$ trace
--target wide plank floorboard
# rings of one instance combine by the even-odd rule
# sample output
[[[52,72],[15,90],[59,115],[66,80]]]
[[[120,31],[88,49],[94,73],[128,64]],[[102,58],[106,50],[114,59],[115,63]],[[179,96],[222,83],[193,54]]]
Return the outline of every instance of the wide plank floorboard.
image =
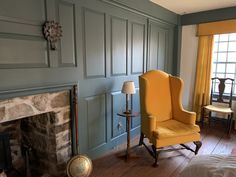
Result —
[[[134,156],[138,158],[131,159],[127,162],[120,158],[120,154],[124,153],[125,147],[126,149],[126,144],[120,145],[118,150],[113,150],[103,157],[93,160],[93,171],[90,177],[177,177],[195,155],[191,152],[187,150],[181,150],[170,152],[162,152],[159,157],[159,165],[157,168],[151,167],[154,161],[147,151],[144,146],[134,146],[138,144],[139,137],[135,137],[131,142],[131,146],[133,146],[131,152],[131,156]],[[204,127],[201,131],[201,140],[203,145],[199,151],[198,155],[217,154],[230,154],[233,148],[236,148],[236,131],[232,131],[231,135],[232,136],[228,137],[225,132],[225,127],[217,124],[209,128]],[[187,144],[193,148],[196,146],[192,143]],[[179,145],[167,148],[175,148],[179,147]]]

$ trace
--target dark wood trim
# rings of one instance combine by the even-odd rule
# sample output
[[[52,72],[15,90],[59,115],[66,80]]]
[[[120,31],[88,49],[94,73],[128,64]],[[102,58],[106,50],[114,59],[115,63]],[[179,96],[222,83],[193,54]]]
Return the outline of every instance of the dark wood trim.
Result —
[[[74,156],[78,154],[79,153],[78,146],[78,92],[78,87],[79,86],[75,85],[70,89],[70,110],[71,122],[70,120],[71,126],[71,131],[72,149],[72,155]]]
[[[236,6],[233,7],[225,8],[224,8],[212,10],[199,12],[195,13],[192,13],[184,15],[181,16],[181,25],[190,25],[202,23],[212,22],[225,20],[234,19],[236,18],[236,12],[235,14],[236,9]]]

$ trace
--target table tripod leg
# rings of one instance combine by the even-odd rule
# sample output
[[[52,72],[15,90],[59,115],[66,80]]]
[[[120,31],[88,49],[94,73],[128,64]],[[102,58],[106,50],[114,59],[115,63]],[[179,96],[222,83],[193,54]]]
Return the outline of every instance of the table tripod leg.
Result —
[[[126,157],[128,160],[129,156],[130,142],[130,117],[127,117],[126,122],[127,120],[127,144]]]

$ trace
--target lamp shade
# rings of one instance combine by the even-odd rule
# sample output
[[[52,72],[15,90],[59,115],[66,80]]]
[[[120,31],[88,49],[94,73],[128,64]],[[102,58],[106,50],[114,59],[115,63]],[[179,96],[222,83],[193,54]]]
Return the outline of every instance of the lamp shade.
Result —
[[[136,93],[135,86],[133,81],[126,81],[123,83],[122,92],[122,93],[129,94],[135,94]]]

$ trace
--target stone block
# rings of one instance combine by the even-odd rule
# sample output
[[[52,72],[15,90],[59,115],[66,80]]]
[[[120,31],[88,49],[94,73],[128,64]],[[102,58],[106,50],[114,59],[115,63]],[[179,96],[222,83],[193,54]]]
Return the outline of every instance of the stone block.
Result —
[[[62,125],[59,125],[55,127],[55,133],[57,134],[66,130],[70,130],[70,123],[68,122]]]
[[[70,111],[68,111],[64,113],[63,118],[65,120],[70,120]]]
[[[14,106],[9,108],[8,111],[9,117],[14,118],[18,118],[24,116],[26,117],[31,115],[35,113],[34,112],[31,106],[25,103],[21,103],[23,104],[18,104]]]
[[[40,94],[42,95],[37,95],[32,97],[32,102],[36,109],[38,109],[40,111],[45,111],[47,107],[48,99],[48,94]]]
[[[66,163],[71,157],[71,148],[69,147],[65,147],[67,148],[62,149],[58,151],[57,150],[56,156],[57,154],[57,162],[60,163]]]
[[[5,107],[1,107],[0,110],[0,121],[4,119],[3,118],[5,117],[6,112]]]
[[[70,105],[69,98],[69,93],[67,92],[62,92],[64,93],[60,93],[52,99],[51,103],[51,107],[54,108],[59,108],[63,107],[68,106]]]

